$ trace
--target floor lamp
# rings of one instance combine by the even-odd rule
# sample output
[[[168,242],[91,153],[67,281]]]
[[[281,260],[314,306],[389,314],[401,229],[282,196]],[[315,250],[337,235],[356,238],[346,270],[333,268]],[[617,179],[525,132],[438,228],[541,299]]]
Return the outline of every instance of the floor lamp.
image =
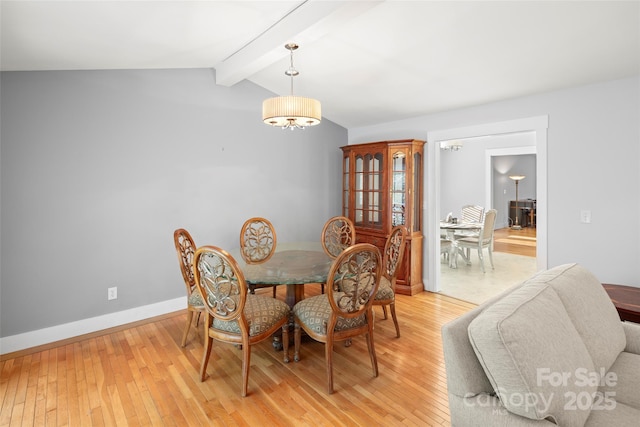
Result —
[[[515,181],[516,186],[515,215],[515,219],[514,224],[512,227],[513,230],[521,230],[522,228],[519,222],[518,200],[518,187],[519,181],[525,178],[525,176],[523,175],[510,175],[509,178]]]

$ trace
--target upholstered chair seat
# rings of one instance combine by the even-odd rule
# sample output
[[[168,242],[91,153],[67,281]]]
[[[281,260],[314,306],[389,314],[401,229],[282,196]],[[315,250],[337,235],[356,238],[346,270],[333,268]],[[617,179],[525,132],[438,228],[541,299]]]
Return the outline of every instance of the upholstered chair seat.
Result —
[[[316,333],[321,334],[326,334],[328,321],[332,313],[332,309],[327,294],[323,294],[314,297],[306,298],[294,306],[293,313],[305,324]],[[353,318],[338,317],[335,328],[334,329],[336,332],[362,326],[366,324],[366,317],[363,313],[361,316]],[[340,292],[336,292],[333,299],[338,298],[345,294]]]
[[[380,283],[378,291],[374,299],[378,301],[384,300],[388,300],[393,299],[395,295],[392,286],[391,282],[386,276],[381,276]]]
[[[257,336],[269,330],[284,317],[287,316],[290,310],[287,304],[283,301],[271,297],[249,294],[247,297],[244,312],[246,320],[249,326],[249,336]],[[218,330],[238,334],[242,333],[237,319],[229,321],[222,320],[214,318],[211,327]]]
[[[204,304],[202,298],[195,288],[191,294],[188,298],[188,305],[195,307],[201,307],[201,310],[204,310]]]

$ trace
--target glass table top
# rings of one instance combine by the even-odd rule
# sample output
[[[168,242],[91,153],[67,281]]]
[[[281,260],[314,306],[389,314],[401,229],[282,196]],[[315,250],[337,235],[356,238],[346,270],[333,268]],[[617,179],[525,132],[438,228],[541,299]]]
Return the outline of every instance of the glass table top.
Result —
[[[251,284],[288,284],[325,283],[333,260],[322,250],[321,242],[293,242],[291,243],[277,243],[276,251],[268,261],[260,264],[246,264],[240,254],[239,247],[229,252],[235,258],[243,273],[247,282]]]

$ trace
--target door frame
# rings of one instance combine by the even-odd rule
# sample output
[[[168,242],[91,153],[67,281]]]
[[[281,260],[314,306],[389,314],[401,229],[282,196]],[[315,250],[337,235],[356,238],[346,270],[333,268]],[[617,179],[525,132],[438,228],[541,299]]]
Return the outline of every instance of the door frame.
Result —
[[[426,222],[427,244],[423,246],[423,259],[427,260],[427,277],[423,277],[426,291],[440,292],[440,270],[439,266],[440,242],[439,236],[440,202],[440,142],[455,139],[461,139],[514,133],[531,132],[535,133],[536,169],[536,181],[537,201],[536,205],[537,227],[537,270],[543,270],[547,267],[547,143],[548,115],[526,118],[427,132],[426,181],[424,188],[424,218]],[[486,193],[485,198],[490,196]]]

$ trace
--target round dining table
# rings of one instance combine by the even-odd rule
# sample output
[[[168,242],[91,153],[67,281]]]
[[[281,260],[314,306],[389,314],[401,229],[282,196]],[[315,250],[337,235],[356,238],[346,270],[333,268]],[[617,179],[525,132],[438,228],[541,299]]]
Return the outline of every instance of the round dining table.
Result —
[[[230,252],[238,263],[249,285],[273,285],[278,286],[283,285],[287,286],[285,300],[290,307],[304,298],[304,284],[311,283],[325,283],[333,260],[323,250],[320,242],[292,242],[290,243],[278,243],[274,254],[265,262],[257,264],[247,264],[240,255],[240,249],[236,249]]]
[[[237,262],[245,277],[246,282],[250,285],[263,285],[286,286],[285,302],[292,308],[298,302],[304,299],[304,285],[311,283],[326,283],[329,271],[333,261],[324,251],[320,242],[298,242],[282,243],[278,242],[275,253],[267,261],[257,264],[247,264],[240,254],[239,248],[229,251]],[[281,349],[280,337],[274,337],[274,348]]]

